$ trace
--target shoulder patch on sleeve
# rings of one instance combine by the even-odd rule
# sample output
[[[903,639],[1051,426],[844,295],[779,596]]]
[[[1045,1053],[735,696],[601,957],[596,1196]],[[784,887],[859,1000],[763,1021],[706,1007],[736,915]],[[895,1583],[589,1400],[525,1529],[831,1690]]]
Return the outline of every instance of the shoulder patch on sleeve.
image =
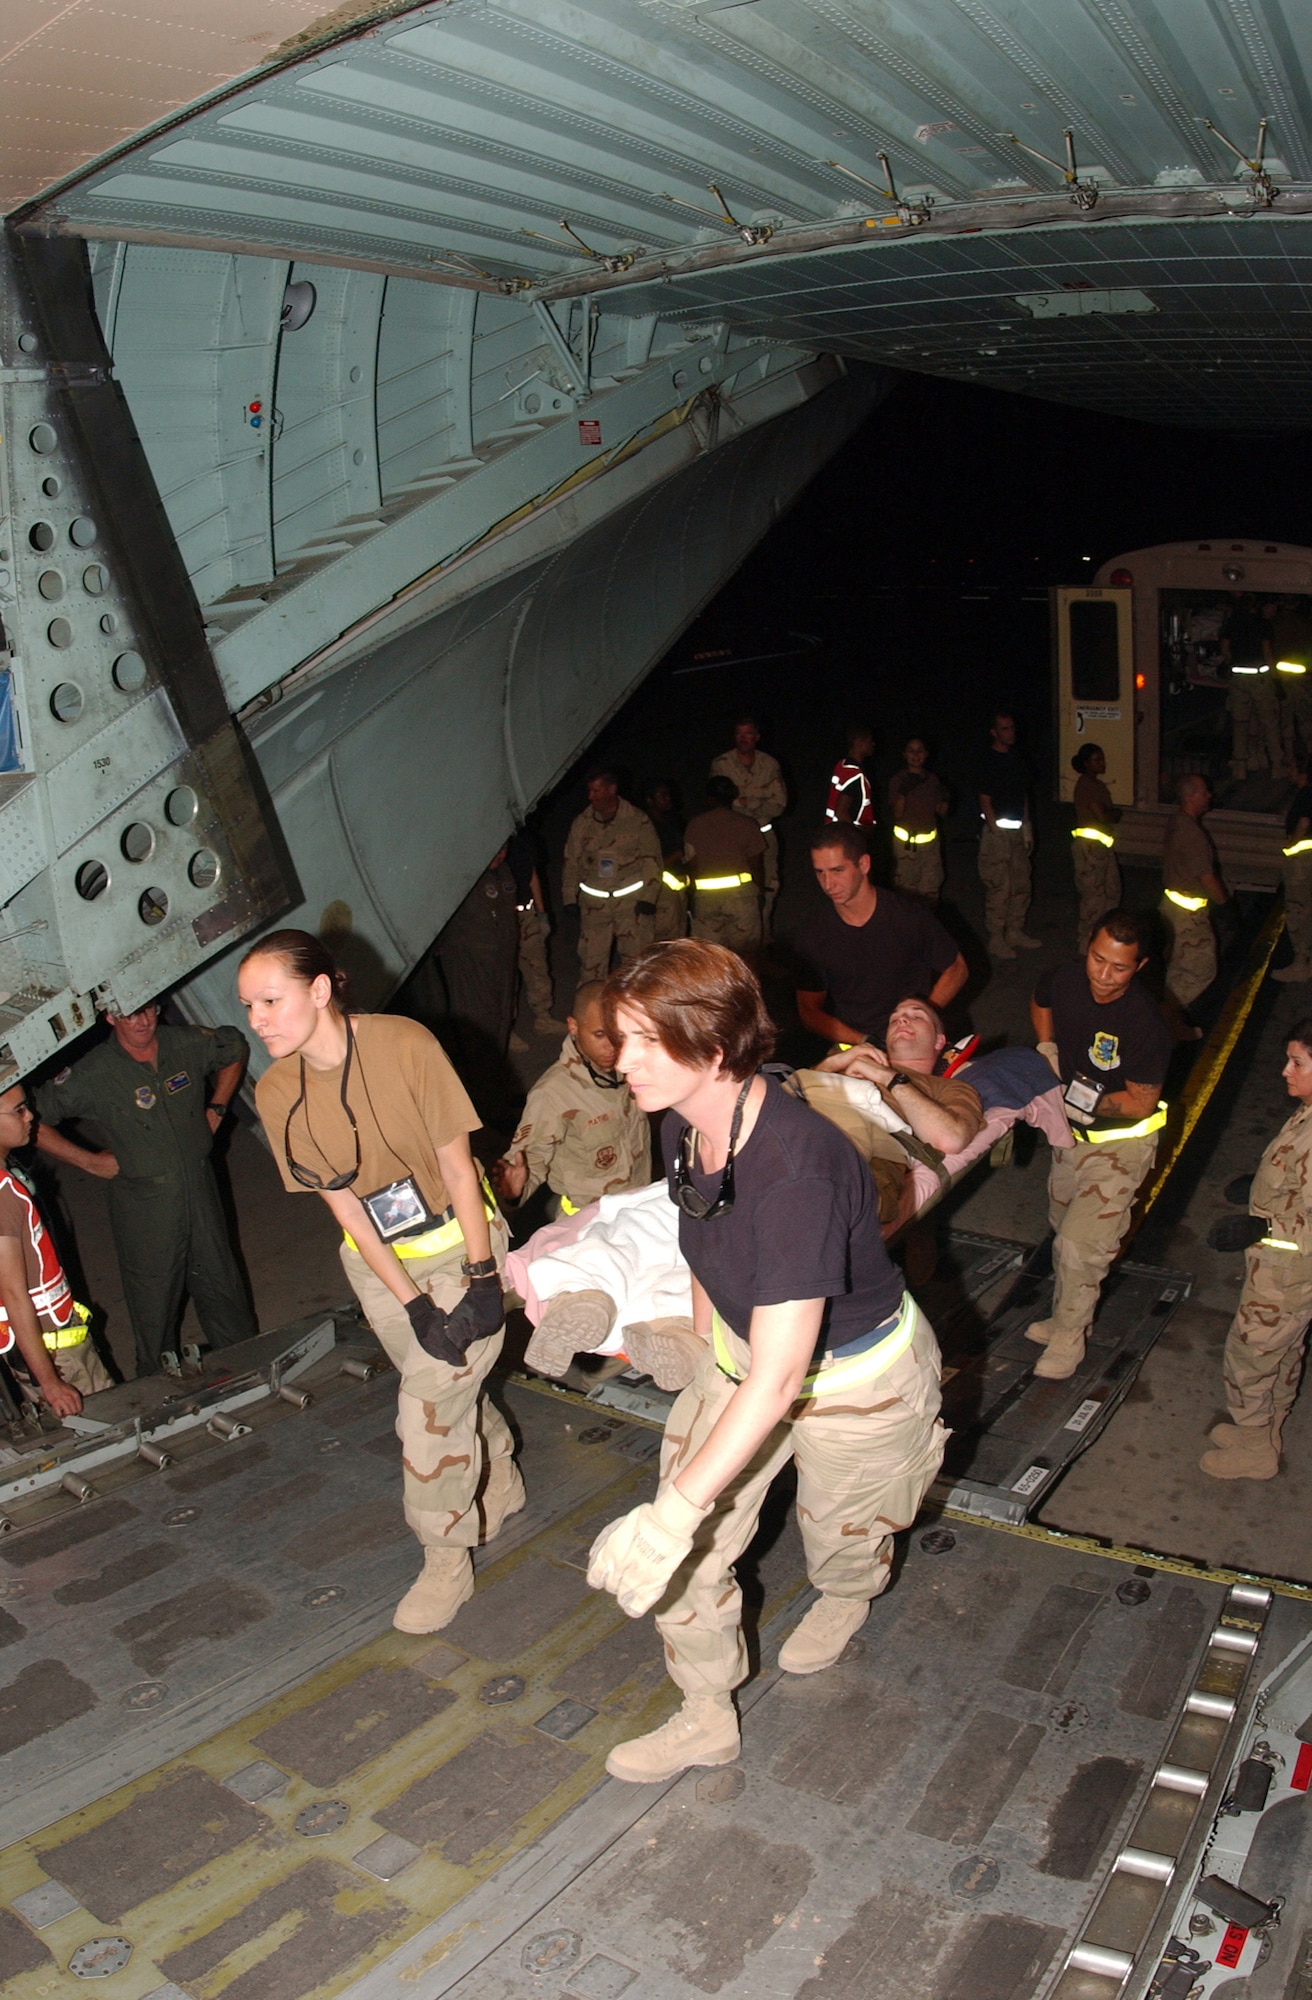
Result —
[[[52,1082],[54,1086],[61,1086],[66,1083],[72,1073],[71,1066],[65,1066],[53,1077]]]

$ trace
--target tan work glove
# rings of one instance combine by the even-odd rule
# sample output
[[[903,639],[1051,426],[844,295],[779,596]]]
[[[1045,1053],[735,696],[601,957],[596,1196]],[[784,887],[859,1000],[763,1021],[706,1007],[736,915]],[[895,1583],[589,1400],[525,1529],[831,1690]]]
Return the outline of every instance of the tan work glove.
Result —
[[[639,1618],[661,1598],[673,1574],[690,1551],[698,1525],[711,1513],[711,1506],[700,1507],[688,1500],[671,1483],[654,1502],[642,1504],[604,1529],[591,1548],[587,1580],[591,1588],[611,1591],[626,1616]]]
[[[1057,1043],[1050,1041],[1045,1041],[1037,1044],[1037,1051],[1048,1063],[1059,1080],[1061,1080],[1060,1058]]]

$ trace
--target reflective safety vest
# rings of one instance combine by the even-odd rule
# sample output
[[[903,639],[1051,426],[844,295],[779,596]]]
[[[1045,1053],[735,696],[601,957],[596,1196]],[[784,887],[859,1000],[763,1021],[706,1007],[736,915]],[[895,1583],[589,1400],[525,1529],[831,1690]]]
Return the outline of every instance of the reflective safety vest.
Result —
[[[580,893],[598,900],[616,900],[638,892],[643,887],[642,880],[614,889],[605,889],[592,886],[586,883],[579,883]]]
[[[443,1255],[464,1242],[463,1233],[452,1206],[448,1206],[429,1229],[419,1235],[391,1240],[387,1245],[401,1261],[415,1261]],[[494,1194],[484,1177],[481,1182],[485,1211],[490,1222],[497,1213]],[[349,1234],[343,1231],[343,1239],[348,1250],[357,1251],[358,1246]]]
[[[863,1386],[875,1380],[912,1345],[920,1319],[919,1310],[909,1293],[904,1292],[898,1312],[885,1336],[857,1354],[839,1358],[818,1366],[806,1374],[799,1397],[825,1396]],[[728,1345],[724,1323],[716,1310],[712,1319],[714,1356],[719,1371],[736,1382],[744,1379]]]
[[[89,1314],[75,1302],[52,1240],[43,1223],[32,1196],[24,1181],[11,1170],[0,1171],[0,1185],[16,1195],[24,1211],[24,1228],[37,1263],[38,1281],[27,1288],[37,1317],[55,1321],[53,1328],[42,1327],[42,1338],[49,1349],[78,1344],[86,1336]],[[0,1303],[0,1353],[14,1347],[15,1335],[7,1313]]]
[[[1181,892],[1169,888],[1165,890],[1165,897],[1179,907],[1188,912],[1194,913],[1206,908],[1208,900],[1207,896],[1191,897]]]
[[[1168,1107],[1164,1101],[1159,1101],[1156,1110],[1137,1123],[1125,1127],[1095,1130],[1072,1124],[1071,1131],[1077,1142],[1090,1143],[1111,1143],[1148,1136],[1162,1128],[1166,1122]]]
[[[1096,827],[1083,826],[1073,829],[1073,838],[1094,841],[1109,849],[1114,847],[1114,836]]]
[[[899,825],[894,825],[893,830],[894,837],[900,842],[907,845],[920,845],[932,843],[939,837],[937,827],[927,832],[914,833]]]
[[[753,874],[749,871],[717,877],[693,878],[694,887],[700,893],[733,890],[751,884],[754,880]]]

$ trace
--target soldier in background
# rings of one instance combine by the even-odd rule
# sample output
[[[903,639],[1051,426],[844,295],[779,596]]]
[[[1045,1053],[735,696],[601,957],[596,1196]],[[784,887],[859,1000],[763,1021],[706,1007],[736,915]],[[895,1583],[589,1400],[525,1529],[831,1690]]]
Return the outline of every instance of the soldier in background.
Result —
[[[485,1116],[506,1129],[514,1118],[507,1099],[517,1096],[506,1060],[516,1012],[516,989],[520,936],[515,884],[502,847],[439,934],[435,951],[446,993],[450,1024],[444,1035],[472,1095]]]
[[[1200,821],[1213,803],[1210,788],[1201,774],[1181,776],[1177,784],[1177,808],[1168,822],[1163,851],[1164,898],[1160,910],[1171,938],[1165,987],[1182,1008],[1188,1008],[1212,983],[1217,973],[1217,949],[1209,905],[1226,903],[1229,897],[1221,879],[1215,847]]]
[[[1307,752],[1296,753],[1296,767],[1299,789],[1286,817],[1282,868],[1286,931],[1295,955],[1292,963],[1272,973],[1272,979],[1284,983],[1305,983],[1312,980],[1312,779],[1309,775]]]
[[[947,813],[950,801],[945,786],[928,767],[928,750],[923,738],[911,737],[903,748],[904,768],[893,776],[889,785],[889,802],[893,820],[894,886],[900,890],[936,902],[944,879],[940,822]]]
[[[157,1002],[125,1015],[107,1014],[111,1036],[33,1093],[40,1124],[35,1141],[40,1151],[109,1182],[109,1214],[126,1304],[134,1335],[138,1375],[181,1370],[177,1341],[184,1298],[190,1296],[209,1347],[218,1349],[252,1337],[258,1331],[229,1235],[210,1159],[212,1143],[241,1081],[249,1045],[237,1028],[160,1024]],[[93,1150],[72,1141],[57,1128],[67,1118],[92,1120],[108,1137],[108,1150]]]
[[[550,931],[534,841],[527,829],[521,828],[506,846],[506,861],[514,880],[519,935],[518,970],[532,1015],[535,1032],[541,1035],[563,1035],[566,1024],[553,1016],[554,995],[547,950]]]
[[[706,783],[708,809],[690,821],[685,832],[685,855],[690,870],[694,899],[691,935],[711,939],[737,952],[751,951],[761,943],[760,880],[767,839],[752,820],[735,810],[737,794],[731,778],[713,775]]]
[[[1273,642],[1271,625],[1254,597],[1236,594],[1221,627],[1221,647],[1231,680],[1226,702],[1232,718],[1232,770],[1238,779],[1246,778],[1251,761],[1267,761],[1272,777],[1278,776],[1285,756],[1281,739],[1280,696],[1273,674]]]
[[[52,1241],[37,1209],[30,1185],[11,1163],[10,1153],[29,1144],[33,1117],[22,1083],[0,1092],[0,1353],[23,1361],[37,1396],[57,1417],[76,1416],[82,1409],[82,1396],[113,1385],[89,1338],[87,1311],[75,1302]]]
[[[1034,774],[1027,757],[1016,746],[1016,722],[1010,712],[998,710],[992,719],[989,747],[980,763],[978,785],[983,824],[977,869],[985,888],[985,909],[989,954],[998,959],[1012,959],[1020,948],[1039,949],[1041,941],[1025,933],[1023,925],[1033,894],[1030,858],[1034,846],[1029,804]]]
[[[871,828],[876,824],[872,789],[867,769],[875,750],[875,734],[866,723],[854,723],[846,733],[844,754],[837,762],[831,775],[825,818],[829,820],[842,821]]]
[[[709,775],[728,777],[738,793],[735,810],[755,821],[764,835],[762,928],[765,938],[770,936],[773,908],[779,889],[779,858],[778,839],[774,824],[787,807],[787,793],[780,765],[774,757],[760,749],[760,730],[754,717],[744,715],[734,724],[734,748],[713,759]]]
[[[652,784],[645,799],[647,813],[656,831],[661,851],[662,873],[657,895],[653,934],[653,942],[663,942],[687,933],[688,877],[684,863],[683,844],[685,823],[677,803],[674,785],[663,777]]]
[[[569,1021],[569,1037],[559,1058],[534,1084],[507,1153],[493,1168],[493,1185],[502,1205],[523,1203],[545,1182],[551,1189],[560,1214],[570,1216],[602,1196],[648,1185],[651,1179],[650,1126],[614,1067],[616,1049],[605,1028],[600,1008],[601,982],[591,982],[578,988]]]
[[[1105,754],[1099,744],[1085,743],[1070,761],[1078,776],[1074,792],[1073,870],[1080,898],[1076,952],[1085,952],[1097,920],[1121,901],[1121,876],[1115,857],[1114,827],[1121,814],[1103,780],[1106,769]]]
[[[604,980],[609,972],[613,947],[621,964],[651,943],[661,865],[660,843],[649,816],[620,797],[617,774],[608,766],[598,766],[587,777],[588,806],[573,821],[565,846],[562,891],[564,904],[580,906],[579,955],[583,981]]]

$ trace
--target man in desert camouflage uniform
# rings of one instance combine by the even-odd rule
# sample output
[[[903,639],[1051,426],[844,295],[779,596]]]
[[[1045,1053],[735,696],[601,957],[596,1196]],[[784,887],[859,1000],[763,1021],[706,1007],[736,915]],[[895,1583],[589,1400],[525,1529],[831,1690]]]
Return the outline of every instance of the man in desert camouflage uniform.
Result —
[[[562,1213],[571,1215],[602,1196],[648,1185],[652,1176],[649,1120],[638,1109],[624,1080],[614,1072],[615,1048],[603,1025],[600,981],[579,987],[568,1022],[569,1036],[559,1059],[535,1083],[506,1155],[493,1171],[498,1198],[514,1203],[524,1201],[544,1182],[550,1186]]]
[[[1216,1478],[1273,1478],[1279,1468],[1282,1429],[1298,1389],[1308,1322],[1312,1315],[1312,1017],[1291,1029],[1283,1075],[1297,1108],[1264,1152],[1249,1193],[1250,1220],[1244,1289],[1225,1343],[1223,1369],[1226,1400],[1232,1421],[1214,1427],[1210,1435],[1216,1449],[1203,1454],[1201,1468]]]
[[[583,982],[604,981],[610,969],[612,944],[622,964],[651,942],[662,863],[659,840],[649,816],[620,797],[617,777],[610,769],[595,768],[587,780],[588,807],[573,821],[565,846],[562,891],[564,904],[580,906],[579,955]]]
[[[734,748],[713,759],[709,775],[730,778],[737,791],[735,810],[756,821],[766,841],[761,865],[763,886],[762,925],[764,937],[769,938],[772,913],[779,889],[779,846],[774,824],[787,806],[787,793],[779,761],[759,748],[761,731],[753,717],[741,717],[734,725]]]
[[[1160,1009],[1136,977],[1148,961],[1143,920],[1125,911],[1109,912],[1091,940],[1084,961],[1072,961],[1039,978],[1030,1006],[1039,1047],[1066,1088],[1065,1107],[1077,1143],[1053,1152],[1048,1188],[1055,1282],[1051,1318],[1030,1325],[1026,1336],[1046,1349],[1034,1367],[1036,1375],[1057,1380],[1072,1376],[1081,1363],[1104,1279],[1128,1230],[1133,1202],[1154,1161],[1166,1110],[1158,1098],[1173,1045]]]
[[[1213,983],[1217,972],[1217,951],[1210,906],[1228,901],[1214,844],[1201,822],[1213,802],[1209,785],[1201,774],[1188,774],[1177,780],[1177,808],[1168,821],[1163,850],[1164,897],[1160,908],[1170,942],[1166,980],[1167,991],[1186,1009]]]

